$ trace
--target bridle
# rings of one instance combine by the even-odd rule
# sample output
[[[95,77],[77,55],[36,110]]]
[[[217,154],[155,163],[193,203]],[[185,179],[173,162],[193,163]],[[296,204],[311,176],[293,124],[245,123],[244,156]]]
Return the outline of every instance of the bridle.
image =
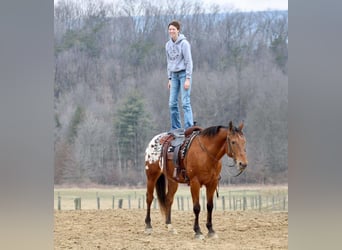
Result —
[[[201,141],[199,136],[197,136],[198,141],[200,146],[203,151],[207,153],[208,156],[212,159],[217,162],[219,161],[215,156],[211,154],[203,144]],[[234,156],[234,152],[232,150],[231,142],[229,138],[229,136],[227,133],[226,142],[227,147],[226,152],[226,154],[229,158],[230,156],[228,155],[230,155]],[[228,170],[228,172],[232,177],[236,177],[240,175],[243,171],[243,168],[240,172],[235,175],[230,174]],[[232,165],[228,165],[228,167],[233,167],[236,165],[234,164]],[[235,159],[233,157],[234,161],[235,163]]]
[[[229,152],[232,156],[234,156],[234,152],[233,154],[231,143],[228,135],[227,134],[226,141],[227,146],[226,155],[229,156]]]
[[[231,143],[228,134],[226,139],[227,143],[226,141],[227,145],[227,148],[226,153],[228,157],[230,152],[231,156],[232,154],[232,158],[233,158],[235,163],[236,163],[236,161],[233,157],[234,157],[234,153],[232,149]],[[233,177],[237,177],[242,174],[242,172],[245,170],[243,169],[239,171],[240,172],[235,175],[230,174],[229,170],[228,173],[228,174]],[[232,165],[228,165],[228,167],[235,167],[235,164]]]

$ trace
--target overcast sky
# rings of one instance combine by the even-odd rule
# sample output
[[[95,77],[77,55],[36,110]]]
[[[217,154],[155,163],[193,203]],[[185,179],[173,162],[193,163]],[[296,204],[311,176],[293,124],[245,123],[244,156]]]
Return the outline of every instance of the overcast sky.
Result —
[[[217,4],[223,7],[238,9],[244,11],[250,11],[271,10],[288,10],[288,0],[201,0],[206,4]]]
[[[288,0],[193,0],[193,2],[202,2],[204,5],[209,6],[213,4],[218,4],[221,8],[222,9],[234,9],[244,11],[249,11],[272,10],[288,10]],[[109,3],[123,1],[125,0],[103,0],[104,2]],[[68,1],[83,2],[87,2],[90,0],[65,0]],[[162,4],[164,0],[150,0],[153,2]],[[55,3],[59,1],[60,0],[54,0]],[[96,2],[96,0],[92,1]]]

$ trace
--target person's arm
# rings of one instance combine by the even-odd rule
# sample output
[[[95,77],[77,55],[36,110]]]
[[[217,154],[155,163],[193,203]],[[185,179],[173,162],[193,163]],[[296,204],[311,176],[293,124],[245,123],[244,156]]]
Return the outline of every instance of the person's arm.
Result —
[[[165,49],[166,54],[167,66],[167,73],[169,81],[171,78],[171,73],[168,68],[168,64],[169,60],[167,50],[167,44],[166,42]]]
[[[189,42],[188,41],[184,41],[182,45],[183,54],[185,67],[186,67],[186,78],[189,79],[192,77],[193,65],[191,51],[191,47]]]

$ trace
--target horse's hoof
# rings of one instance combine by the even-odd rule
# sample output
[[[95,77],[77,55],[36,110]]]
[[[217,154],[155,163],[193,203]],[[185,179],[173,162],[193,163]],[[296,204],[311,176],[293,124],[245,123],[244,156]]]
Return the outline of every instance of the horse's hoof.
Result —
[[[215,239],[219,238],[217,234],[215,233],[208,233],[208,238]]]
[[[173,227],[171,224],[167,224],[168,232],[174,234],[178,234],[176,229],[174,228]]]
[[[153,228],[145,228],[145,234],[150,235],[151,235],[153,230],[151,229]]]
[[[195,239],[202,240],[204,240],[205,236],[204,238],[203,234],[195,234]]]

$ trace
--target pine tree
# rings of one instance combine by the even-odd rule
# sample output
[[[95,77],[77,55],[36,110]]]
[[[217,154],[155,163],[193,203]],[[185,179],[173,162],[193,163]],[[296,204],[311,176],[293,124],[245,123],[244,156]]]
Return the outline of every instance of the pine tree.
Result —
[[[134,90],[126,97],[122,105],[118,109],[114,124],[117,143],[119,147],[119,151],[121,162],[121,166],[126,169],[131,169],[140,170],[143,163],[144,152],[146,144],[146,140],[150,137],[152,126],[149,116],[144,107],[144,100],[140,92]]]

